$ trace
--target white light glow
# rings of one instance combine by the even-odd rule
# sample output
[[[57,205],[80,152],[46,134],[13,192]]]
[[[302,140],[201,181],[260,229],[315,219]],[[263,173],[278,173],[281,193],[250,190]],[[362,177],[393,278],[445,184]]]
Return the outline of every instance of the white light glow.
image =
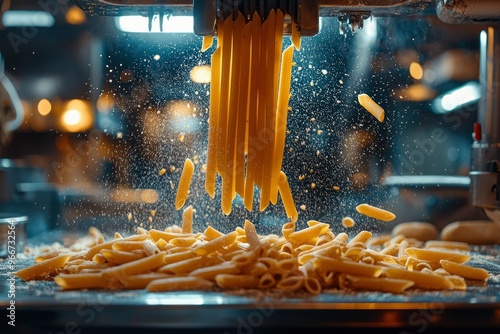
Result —
[[[480,98],[480,88],[478,82],[470,82],[437,98],[434,102],[433,105],[437,113],[448,113],[465,106],[477,102]]]
[[[62,117],[64,123],[69,126],[76,125],[79,123],[82,118],[81,112],[77,110],[73,109],[65,111]]]
[[[27,26],[46,27],[50,27],[54,26],[55,22],[54,17],[50,13],[43,11],[14,10],[9,10],[4,13],[2,17],[2,22],[5,27],[20,27]]]
[[[125,32],[142,33],[161,33],[159,32],[168,33],[193,33],[193,16],[171,16],[167,18],[167,16],[163,16],[163,31],[160,31],[159,16],[155,15],[153,21],[151,31],[149,31],[149,21],[148,17],[140,16],[120,16],[115,19],[115,23],[118,29]]]
[[[375,17],[371,17],[371,18],[364,20],[364,25],[363,30],[366,34],[366,35],[370,37],[370,39],[375,39],[375,38],[377,34],[377,20]]]

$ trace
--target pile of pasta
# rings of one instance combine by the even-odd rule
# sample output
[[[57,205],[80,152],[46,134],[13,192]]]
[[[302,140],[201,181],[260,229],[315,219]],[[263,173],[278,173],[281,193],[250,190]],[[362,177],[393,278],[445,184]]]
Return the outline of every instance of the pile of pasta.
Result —
[[[297,26],[293,24],[292,40],[294,45],[287,48],[282,52],[283,38],[284,14],[279,10],[272,10],[266,18],[261,18],[257,12],[248,20],[239,12],[236,18],[219,19],[217,23],[217,47],[212,56],[211,75],[208,150],[206,169],[205,190],[214,199],[218,173],[222,180],[222,211],[228,215],[232,209],[232,203],[237,193],[243,198],[245,207],[252,212],[255,187],[260,188],[260,211],[264,210],[270,203],[277,204],[278,192],[284,193],[290,190],[286,188],[286,176],[280,176],[285,144],[287,117],[289,106],[292,64],[294,47],[300,49],[300,39]],[[292,220],[297,220],[297,212],[288,207],[287,214]],[[203,50],[210,48],[209,38],[205,38]]]
[[[255,289],[291,291],[305,291],[312,294],[318,294],[326,289],[367,290],[400,294],[411,288],[430,290],[466,290],[466,280],[485,280],[490,276],[486,270],[463,264],[471,258],[467,244],[447,241],[429,241],[424,244],[416,239],[406,238],[402,235],[372,237],[372,232],[362,231],[350,239],[346,233],[333,234],[329,224],[310,220],[306,228],[297,231],[295,222],[289,222],[282,226],[282,235],[259,235],[251,221],[245,221],[244,225],[225,235],[209,225],[202,234],[192,232],[189,210],[186,215],[181,227],[175,226],[162,230],[138,228],[136,235],[124,237],[116,233],[113,239],[107,241],[97,229],[91,227],[89,235],[80,239],[70,247],[57,249],[38,255],[35,265],[18,271],[17,275],[26,281],[53,279],[62,290],[81,289],[145,289],[152,292],[165,291],[223,289]]]

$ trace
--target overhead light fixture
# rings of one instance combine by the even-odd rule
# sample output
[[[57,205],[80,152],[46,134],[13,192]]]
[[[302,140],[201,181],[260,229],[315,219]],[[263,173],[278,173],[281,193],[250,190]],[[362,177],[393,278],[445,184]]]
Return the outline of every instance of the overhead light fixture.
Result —
[[[14,10],[9,10],[3,13],[2,20],[3,26],[7,28],[14,27],[24,27],[28,26],[37,27],[51,27],[55,25],[55,20],[53,16],[49,13],[45,11]]]
[[[162,29],[160,32],[159,15],[154,15],[151,30],[149,30],[149,18],[142,16],[122,16],[115,18],[115,23],[118,29],[125,32],[140,33],[193,33],[193,16],[162,16],[163,20]]]
[[[455,111],[464,107],[469,106],[473,104],[478,102],[481,96],[480,89],[480,84],[477,82],[470,82],[460,87],[439,96],[433,101],[432,106],[435,112],[439,114],[443,114]]]

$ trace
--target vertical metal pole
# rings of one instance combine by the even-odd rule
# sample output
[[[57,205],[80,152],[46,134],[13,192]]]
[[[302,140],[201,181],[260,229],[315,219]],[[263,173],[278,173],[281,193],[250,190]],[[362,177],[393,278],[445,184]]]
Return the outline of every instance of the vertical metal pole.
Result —
[[[480,72],[481,98],[479,106],[478,120],[483,129],[483,137],[486,143],[500,143],[500,33],[497,29],[489,27],[487,31],[482,31],[480,39],[480,47],[481,51],[480,58]]]
[[[470,200],[471,204],[484,209],[488,212],[495,214],[500,213],[500,35],[494,28],[490,28],[486,31],[483,31],[480,36],[480,73],[481,95],[478,112],[478,121],[482,130],[482,136],[475,135],[475,140],[473,144],[471,153],[472,157],[471,162],[470,176],[471,180],[470,193]]]

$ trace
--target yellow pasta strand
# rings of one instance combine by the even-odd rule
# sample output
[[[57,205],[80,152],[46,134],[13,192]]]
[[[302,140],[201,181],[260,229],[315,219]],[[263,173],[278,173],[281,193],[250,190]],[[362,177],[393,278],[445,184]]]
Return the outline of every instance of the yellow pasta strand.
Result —
[[[202,47],[201,51],[204,52],[208,50],[213,44],[213,36],[211,35],[206,35],[208,36],[203,36],[202,43]]]
[[[218,134],[219,125],[218,127],[220,109],[221,61],[221,49],[219,46],[212,56],[211,82],[210,87],[210,111],[209,122],[208,145],[207,163],[205,179],[205,188],[207,193],[213,198],[215,197],[216,176],[217,162]]]
[[[275,153],[273,157],[271,180],[271,201],[276,204],[279,185],[279,177],[283,160],[283,154],[285,146],[286,128],[288,113],[288,107],[289,95],[291,84],[291,72],[293,57],[293,48],[291,45],[283,52],[281,64],[281,69],[278,100],[277,111],[276,130]]]
[[[279,181],[279,192],[283,202],[287,216],[293,222],[297,221],[298,217],[298,213],[294,202],[290,187],[285,173],[281,170]]]
[[[191,182],[192,177],[194,173],[194,164],[190,159],[186,159],[184,165],[179,184],[176,196],[176,208],[177,210],[181,209],[184,205],[187,199],[189,193],[189,189]]]

